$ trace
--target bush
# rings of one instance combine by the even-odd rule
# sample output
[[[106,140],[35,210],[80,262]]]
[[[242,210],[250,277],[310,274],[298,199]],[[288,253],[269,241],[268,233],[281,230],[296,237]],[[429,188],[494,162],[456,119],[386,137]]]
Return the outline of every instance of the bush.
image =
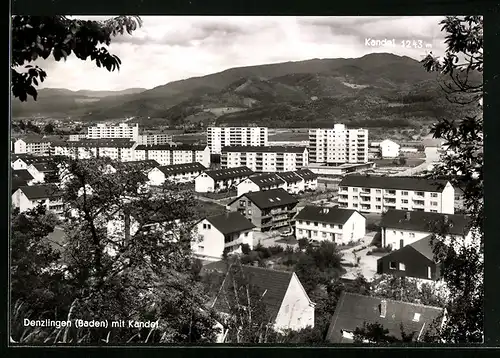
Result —
[[[292,246],[287,246],[285,250],[283,251],[287,254],[290,255],[294,253],[294,250]]]
[[[285,249],[281,246],[279,245],[276,245],[269,247],[269,249],[272,255],[277,255],[283,252],[284,250]]]
[[[250,251],[249,255],[248,256],[250,260],[250,262],[260,261],[261,258],[259,252],[255,251]]]
[[[390,246],[382,247],[377,247],[372,250],[372,253],[388,253],[392,251],[392,247],[389,245]]]
[[[249,245],[247,244],[242,244],[241,246],[241,250],[244,255],[248,255],[249,254],[251,250]]]
[[[252,262],[249,255],[245,255],[240,258],[241,264],[245,265],[250,263]]]
[[[300,250],[306,249],[309,245],[308,239],[304,238],[302,238],[298,240],[298,246]]]
[[[371,250],[366,253],[367,256],[372,255],[372,251]]]

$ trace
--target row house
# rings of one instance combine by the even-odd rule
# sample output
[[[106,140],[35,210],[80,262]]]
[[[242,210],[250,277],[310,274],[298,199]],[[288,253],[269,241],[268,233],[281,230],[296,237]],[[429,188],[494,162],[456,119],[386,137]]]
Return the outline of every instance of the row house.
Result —
[[[247,167],[243,166],[243,167],[214,170],[209,170],[204,172],[195,178],[195,191],[201,193],[228,191],[232,189],[236,189],[238,184],[255,173]]]
[[[223,147],[221,155],[221,166],[224,168],[229,168],[242,166],[246,166],[256,172],[281,172],[294,171],[308,166],[308,149],[304,147],[280,146],[282,147],[274,146],[261,147],[253,146],[235,146],[233,147]]]
[[[409,211],[419,211],[454,214],[454,201],[455,197],[454,188],[448,180],[430,179],[419,177],[391,177],[364,175],[347,175],[339,184],[339,205],[342,207],[357,210],[364,213],[382,213],[390,209],[395,209]]]
[[[35,163],[29,165],[26,170],[30,173],[36,183],[42,183],[57,182],[59,179],[59,171],[56,164],[53,162],[41,162]]]
[[[12,194],[19,188],[25,186],[30,186],[35,184],[35,181],[32,175],[25,169],[20,169],[18,170],[11,170],[11,194]]]
[[[158,145],[169,144],[173,142],[173,138],[171,134],[165,133],[147,133],[143,134],[139,134],[138,138],[137,139],[137,143],[140,145]]]
[[[382,244],[385,248],[390,246],[393,249],[398,249],[422,239],[431,234],[436,233],[440,233],[446,226],[447,241],[452,236],[457,238],[460,243],[468,244],[473,233],[470,226],[470,221],[465,215],[435,213],[418,211],[388,210],[383,216],[380,223]]]
[[[148,176],[151,185],[157,186],[161,186],[167,181],[182,183],[186,183],[193,182],[195,178],[202,174],[207,168],[198,162],[194,163],[178,164],[166,166],[159,166],[149,171]]]
[[[134,156],[135,154],[135,160],[142,160],[149,159],[156,160],[161,166],[192,163],[199,163],[208,168],[210,165],[210,151],[208,146],[201,145],[175,144],[163,144],[159,145],[138,145],[135,149]]]
[[[92,139],[108,139],[115,138],[119,139],[121,138],[130,139],[136,141],[139,135],[139,125],[137,124],[130,125],[127,123],[121,123],[117,125],[107,124],[97,124],[96,126],[92,126],[88,127],[87,131],[87,138]]]
[[[204,266],[201,272],[206,273],[219,274],[223,283],[221,289],[212,299],[210,304],[220,315],[222,319],[231,317],[232,308],[229,303],[228,297],[234,297],[234,292],[239,289],[233,284],[240,281],[236,277],[240,274],[244,275],[258,295],[265,309],[266,321],[270,322],[270,326],[278,332],[297,331],[307,328],[314,328],[315,316],[315,304],[311,300],[295,272],[275,270],[270,268],[243,265],[237,267],[233,266],[229,268],[218,261]],[[227,327],[227,323],[219,326],[223,329],[219,343],[224,343],[224,337],[227,333],[223,327]],[[228,277],[224,281],[222,277]]]
[[[397,143],[388,139],[387,139],[380,142],[380,146],[379,148],[381,157],[385,159],[394,158],[395,158],[399,157],[400,151],[400,145]]]
[[[44,205],[46,209],[52,211],[57,214],[62,214],[64,210],[63,200],[62,199],[63,193],[57,186],[50,184],[43,184],[39,185],[35,185],[19,187],[12,195],[12,202],[13,206],[19,208],[20,212],[24,212],[33,209],[39,205]]]
[[[55,156],[36,156],[28,155],[26,156],[13,156],[11,159],[11,165],[12,169],[17,170],[26,169],[32,164],[53,162],[55,159],[59,157]]]
[[[272,173],[255,175],[250,177],[238,184],[238,196],[245,194],[243,193],[281,188],[292,194],[297,194],[306,191],[315,191],[317,188],[317,175],[307,169],[303,169],[292,172]]]
[[[357,294],[344,291],[340,296],[326,336],[326,341],[330,343],[354,343],[354,334],[357,328],[363,327],[366,324],[374,324],[378,323],[388,330],[387,334],[402,341],[402,332],[415,332],[414,341],[422,341],[427,334],[434,335],[438,334],[444,323],[445,317],[445,310],[441,308],[406,302]],[[435,321],[440,321],[439,325],[433,325]]]
[[[113,139],[88,139],[77,141],[70,141],[60,142],[54,145],[54,154],[68,157],[74,159],[88,159],[100,157],[107,157],[113,160],[117,160],[123,162],[135,160],[134,155],[134,150],[137,145],[136,143],[127,138],[115,138]]]
[[[308,205],[301,209],[294,219],[295,225],[295,234],[298,239],[304,238],[319,241],[330,241],[339,244],[345,244],[362,239],[366,233],[366,218],[361,214],[354,210],[344,209],[336,207],[332,208]]]
[[[238,212],[230,212],[219,215],[207,217],[199,221],[196,225],[196,230],[195,239],[192,243],[192,250],[194,255],[205,260],[222,260],[224,250],[228,253],[241,253],[241,246],[245,244],[253,249],[253,230],[255,226],[253,223]]]
[[[268,127],[216,127],[212,126],[207,128],[207,143],[212,154],[220,154],[223,147],[251,146],[268,146]]]
[[[239,212],[246,217],[255,225],[258,230],[263,232],[273,230],[287,229],[292,227],[291,222],[296,213],[296,208],[298,201],[295,197],[288,193],[284,189],[280,188],[265,191],[251,192],[246,193],[230,202],[227,206],[227,210]]]
[[[13,149],[13,153],[18,154],[46,155],[50,153],[51,145],[51,140],[37,135],[28,135],[18,139],[14,142]]]
[[[368,130],[364,129],[349,129],[343,124],[335,124],[333,128],[318,128],[309,130],[309,144],[310,162],[315,163],[343,164],[346,163],[368,163]]]

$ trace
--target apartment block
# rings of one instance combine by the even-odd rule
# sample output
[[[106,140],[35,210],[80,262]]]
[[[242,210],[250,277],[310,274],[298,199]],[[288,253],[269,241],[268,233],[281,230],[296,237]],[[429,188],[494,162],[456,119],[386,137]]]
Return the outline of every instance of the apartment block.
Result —
[[[314,163],[342,164],[345,163],[368,163],[368,130],[364,129],[348,129],[344,124],[335,124],[333,128],[313,129],[309,129],[309,162]]]
[[[165,133],[147,133],[145,134],[139,134],[137,138],[137,143],[140,145],[157,145],[168,144],[172,143],[173,138],[172,135]]]
[[[221,157],[221,166],[224,168],[230,168],[242,166],[246,166],[256,172],[281,172],[294,171],[308,166],[308,150],[304,147],[286,147],[268,146],[264,147],[250,146],[235,146],[233,147],[223,147]]]
[[[208,146],[198,145],[190,145],[184,144],[180,145],[172,144],[162,144],[160,145],[138,145],[134,150],[134,154],[135,160],[144,160],[148,159],[156,160],[161,166],[180,164],[195,163],[197,162],[201,164],[205,167],[210,167],[210,151]]]
[[[102,138],[100,139],[86,139],[78,141],[69,141],[56,143],[53,148],[54,154],[69,157],[75,159],[88,159],[98,157],[106,157],[124,162],[129,161],[134,161],[134,150],[137,145],[134,141],[126,138],[120,138],[106,139]]]
[[[363,213],[383,213],[390,209],[395,209],[409,211],[421,211],[439,213],[454,214],[454,188],[447,180],[429,179],[418,177],[388,177],[364,175],[347,175],[339,184],[339,206],[345,208],[357,210]]]
[[[268,127],[207,127],[207,143],[212,154],[221,154],[222,148],[236,146],[268,146]]]
[[[128,138],[137,141],[139,134],[139,124],[129,125],[126,123],[121,123],[117,125],[99,124],[95,126],[88,127],[88,131],[87,136],[88,139],[95,139],[118,138]]]
[[[42,155],[49,154],[51,146],[51,142],[50,139],[44,138],[40,136],[34,135],[30,135],[22,138],[17,139],[13,145],[13,154],[21,154]]]

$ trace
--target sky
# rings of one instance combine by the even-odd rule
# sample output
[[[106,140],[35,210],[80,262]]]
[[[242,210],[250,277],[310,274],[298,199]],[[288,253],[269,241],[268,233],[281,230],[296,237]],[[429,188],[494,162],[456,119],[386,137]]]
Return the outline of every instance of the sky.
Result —
[[[444,35],[439,24],[442,17],[286,17],[272,17],[154,16],[142,16],[143,26],[132,34],[114,37],[108,50],[122,60],[120,71],[109,72],[89,60],[82,61],[73,56],[64,61],[57,62],[51,58],[47,60],[38,60],[34,63],[46,70],[48,76],[40,88],[66,88],[72,90],[121,90],[129,88],[151,88],[174,81],[219,72],[229,68],[319,58],[356,58],[373,52],[388,52],[420,60],[431,50],[435,56],[444,54]],[[371,46],[369,40],[395,40],[396,46]],[[88,19],[103,20],[109,17],[77,17]],[[402,46],[401,41],[411,44],[409,48]]]

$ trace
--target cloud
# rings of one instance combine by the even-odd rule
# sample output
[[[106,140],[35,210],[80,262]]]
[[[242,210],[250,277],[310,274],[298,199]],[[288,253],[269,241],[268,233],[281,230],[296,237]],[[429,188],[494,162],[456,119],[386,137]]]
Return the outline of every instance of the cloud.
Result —
[[[439,17],[245,17],[143,16],[143,26],[131,35],[116,36],[109,47],[110,51],[120,57],[122,64],[120,71],[108,72],[89,61],[82,61],[70,56],[67,61],[56,62],[52,59],[35,63],[46,69],[48,76],[42,87],[78,89],[117,90],[134,87],[150,88],[170,82],[196,76],[201,76],[235,67],[320,58],[359,57],[374,52],[389,52],[421,59],[430,48],[404,48],[399,41],[420,40],[433,45],[432,50],[435,55],[444,52],[444,34],[440,32]],[[383,39],[396,39],[398,45],[393,48],[365,46],[365,38]],[[107,17],[86,17],[84,18],[102,20]]]

